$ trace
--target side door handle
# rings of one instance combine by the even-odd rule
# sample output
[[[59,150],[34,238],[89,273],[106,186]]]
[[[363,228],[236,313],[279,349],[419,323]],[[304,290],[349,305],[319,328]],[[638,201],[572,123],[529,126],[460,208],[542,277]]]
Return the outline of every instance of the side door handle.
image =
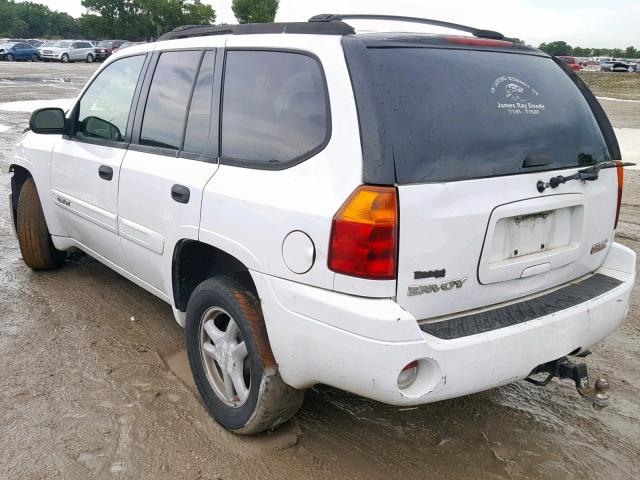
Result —
[[[174,184],[171,190],[172,199],[179,203],[187,204],[190,199],[190,192],[189,188],[178,184]]]
[[[113,168],[105,165],[101,165],[98,170],[99,177],[105,180],[110,181],[113,179]]]

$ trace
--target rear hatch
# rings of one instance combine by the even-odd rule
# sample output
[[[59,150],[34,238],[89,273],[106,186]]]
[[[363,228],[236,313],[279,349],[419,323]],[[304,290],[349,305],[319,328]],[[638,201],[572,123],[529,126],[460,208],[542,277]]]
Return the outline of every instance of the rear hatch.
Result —
[[[399,196],[400,221],[397,302],[419,319],[427,319],[506,302],[552,288],[591,273],[601,265],[613,236],[618,187],[616,169],[602,170],[596,182],[571,181],[540,193],[535,185],[556,175],[570,175],[587,166],[610,159],[611,155],[592,110],[573,80],[553,59],[531,50],[521,53],[507,49],[394,46],[385,48],[369,47],[385,124],[384,131],[392,145]]]

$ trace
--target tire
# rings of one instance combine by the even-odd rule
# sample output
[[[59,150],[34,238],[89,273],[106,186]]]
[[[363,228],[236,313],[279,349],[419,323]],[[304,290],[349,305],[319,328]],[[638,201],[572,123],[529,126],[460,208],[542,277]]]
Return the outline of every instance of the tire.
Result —
[[[33,178],[28,178],[22,186],[18,198],[16,230],[22,256],[26,265],[34,270],[48,270],[57,268],[62,265],[67,253],[57,250],[54,246],[51,239]]]
[[[31,58],[31,61],[34,62],[38,62],[40,60],[38,55],[37,54],[33,54]]]
[[[86,63],[93,63],[94,59],[93,55],[92,54],[88,54],[86,58]]]
[[[279,374],[270,348],[259,300],[232,276],[218,276],[204,281],[194,291],[187,306],[185,336],[188,356],[194,379],[209,414],[224,427],[234,433],[248,435],[274,428],[291,418],[299,409],[304,397],[304,390],[297,390],[284,383]],[[217,351],[227,373],[223,373],[220,363],[213,358]],[[240,373],[231,381],[233,372]],[[237,385],[237,381],[243,382],[239,389]],[[228,377],[229,390],[224,377]],[[231,352],[241,352],[239,356]]]
[[[69,56],[67,54],[63,54],[61,57],[62,64],[63,63],[68,63],[69,61]]]
[[[7,61],[12,62],[14,61],[14,56],[11,54],[7,54],[6,59]]]

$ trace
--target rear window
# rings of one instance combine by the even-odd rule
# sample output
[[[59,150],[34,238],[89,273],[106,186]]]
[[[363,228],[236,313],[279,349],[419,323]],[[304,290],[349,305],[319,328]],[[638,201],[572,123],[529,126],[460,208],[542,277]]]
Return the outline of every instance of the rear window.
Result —
[[[523,161],[530,156],[540,158],[549,157],[549,169],[588,165],[610,159],[603,136],[585,99],[569,77],[549,58],[530,55],[467,50],[416,48],[371,48],[370,53],[377,78],[378,94],[384,114],[385,130],[390,135],[398,183],[439,182],[524,173],[532,169],[523,169]]]

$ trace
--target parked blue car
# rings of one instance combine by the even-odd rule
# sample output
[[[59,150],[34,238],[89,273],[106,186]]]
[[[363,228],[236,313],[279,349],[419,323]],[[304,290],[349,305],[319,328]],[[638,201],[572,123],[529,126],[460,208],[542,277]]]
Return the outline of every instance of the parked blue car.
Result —
[[[13,60],[40,61],[40,56],[38,50],[27,43],[19,42],[8,42],[0,45],[0,60],[15,61]]]

